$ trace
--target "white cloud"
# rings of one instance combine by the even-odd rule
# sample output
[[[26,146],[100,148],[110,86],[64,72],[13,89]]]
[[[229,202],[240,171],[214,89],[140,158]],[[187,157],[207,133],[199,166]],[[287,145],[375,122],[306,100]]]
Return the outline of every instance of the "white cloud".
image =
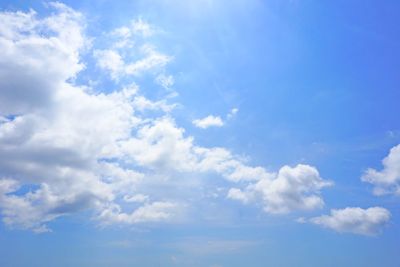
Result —
[[[365,209],[357,207],[349,207],[342,209],[332,209],[330,215],[325,215],[308,219],[311,223],[325,227],[336,231],[342,233],[350,233],[371,236],[379,234],[390,219],[391,215],[387,209],[380,207],[373,207]]]
[[[168,90],[171,90],[171,88],[174,84],[174,77],[171,75],[170,75],[161,74],[156,77],[156,82],[164,88]]]
[[[152,110],[161,110],[165,112],[169,112],[173,110],[177,105],[178,104],[169,104],[165,101],[167,100],[152,101],[144,97],[144,96],[139,95],[134,97],[132,104],[133,107],[139,111]]]
[[[264,206],[264,210],[269,213],[287,213],[293,211],[312,210],[324,207],[324,202],[320,194],[320,190],[325,187],[332,185],[332,182],[322,179],[317,171],[314,167],[300,164],[295,167],[283,166],[277,174],[264,175],[264,177],[255,183],[249,184],[243,191],[233,187],[229,192],[227,197],[247,203],[251,201],[261,201]]]
[[[108,71],[114,80],[118,80],[123,77],[131,75],[134,76],[138,76],[142,74],[147,71],[153,71],[162,70],[163,67],[172,60],[172,57],[161,53],[156,50],[151,46],[147,45],[144,45],[139,48],[138,52],[143,56],[135,61],[126,61],[130,59],[128,59],[123,57],[119,51],[110,49],[100,50],[95,50],[93,54],[97,61],[97,65],[102,69]]]
[[[117,223],[126,224],[130,224],[148,222],[153,222],[164,221],[169,219],[176,214],[177,204],[170,202],[154,202],[149,204],[145,204],[135,210],[131,213],[123,213],[118,205],[114,205],[110,207],[103,210],[99,217],[103,222],[104,224]]]
[[[225,123],[223,119],[219,116],[209,115],[208,116],[201,119],[196,119],[191,122],[196,126],[196,127],[204,129],[211,127],[221,127],[225,125]],[[226,115],[226,120],[229,120],[235,117],[239,110],[236,108],[232,108],[230,112]]]
[[[0,114],[19,114],[49,104],[57,91],[56,88],[68,78],[73,78],[84,66],[79,60],[79,53],[85,46],[86,42],[82,35],[82,18],[79,14],[59,3],[54,5],[56,13],[42,20],[38,19],[34,10],[27,13],[19,12],[0,12],[0,49],[2,53],[0,60]]]
[[[146,39],[152,36],[156,31],[154,27],[146,22],[139,18],[131,21],[130,25],[117,28],[111,32],[110,37],[111,37],[116,39],[112,46],[115,49],[123,49],[130,48],[134,47],[138,39]]]
[[[231,119],[236,116],[236,115],[239,111],[239,109],[237,108],[232,108],[230,112],[228,113],[227,118],[227,119]]]
[[[154,34],[155,30],[154,27],[149,24],[141,19],[140,17],[139,19],[133,20],[131,22],[131,30],[133,34],[139,34],[143,36],[144,37],[148,37]]]
[[[106,49],[98,49],[94,50],[93,55],[97,62],[97,66],[107,72],[113,80],[118,81],[125,77],[132,76],[139,76],[150,71],[159,74],[158,82],[163,86],[171,87],[173,83],[173,76],[163,76],[165,65],[171,61],[173,57],[160,52],[146,39],[156,32],[152,26],[141,19],[138,19],[131,22],[129,27],[124,26],[116,29],[107,35],[108,39],[112,40],[112,44],[110,48]]]
[[[141,166],[145,166],[152,169],[172,169],[182,171],[189,171],[193,170],[196,159],[196,155],[192,154],[193,140],[191,137],[187,138],[184,137],[184,129],[176,127],[175,122],[169,117],[164,117],[152,121],[139,129],[136,136],[121,143],[121,149],[127,157],[131,158]]]
[[[111,77],[114,79],[118,79],[119,76],[121,72],[123,72],[125,67],[125,63],[122,58],[120,54],[116,51],[112,50],[97,50],[95,51],[94,52],[94,56],[97,60],[97,63],[99,67],[110,72]]]
[[[245,193],[239,189],[237,188],[232,188],[228,191],[227,198],[238,200],[244,203],[248,203],[250,200],[250,195]]]
[[[397,145],[390,150],[389,155],[382,160],[383,168],[380,172],[376,170],[371,168],[367,169],[363,176],[361,178],[362,181],[370,183],[374,186],[374,195],[393,194],[400,195],[400,145]]]
[[[121,153],[118,144],[119,140],[130,138],[132,129],[143,120],[134,115],[137,88],[127,88],[120,91],[107,94],[90,94],[83,88],[75,86],[67,81],[74,77],[83,66],[78,55],[87,42],[83,32],[83,17],[78,13],[61,4],[50,4],[57,12],[40,20],[34,12],[0,12],[0,19],[3,25],[0,35],[0,48],[5,52],[0,61],[1,88],[0,95],[0,114],[3,119],[0,124],[0,179],[3,190],[0,199],[0,206],[3,220],[7,225],[40,232],[47,231],[46,223],[58,217],[88,209],[100,212],[107,203],[112,203],[118,195],[134,192],[135,187],[143,175],[136,171],[124,168],[117,162],[103,162],[103,159],[120,157]],[[148,104],[141,109],[160,107],[162,102],[153,104],[144,100]],[[27,186],[31,187],[30,191],[22,194],[17,192]]]
[[[172,60],[172,57],[163,54],[154,49],[152,46],[148,45],[142,45],[144,46],[140,47],[140,51],[144,54],[144,58],[139,60],[138,61],[126,64],[125,69],[125,73],[129,75],[137,75],[143,72],[158,68],[162,68],[163,67],[169,62]]]
[[[193,120],[193,122],[192,122],[196,127],[204,129],[211,127],[220,127],[224,125],[224,123],[221,118],[222,117],[210,115],[206,117],[205,118]]]

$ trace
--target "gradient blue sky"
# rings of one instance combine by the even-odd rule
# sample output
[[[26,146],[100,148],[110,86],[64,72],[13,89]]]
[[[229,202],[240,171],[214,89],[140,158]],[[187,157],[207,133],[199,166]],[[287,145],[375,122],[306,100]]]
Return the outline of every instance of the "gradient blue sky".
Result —
[[[18,42],[28,42],[15,59],[10,51],[0,62],[0,144],[0,181],[15,181],[20,185],[12,190],[0,182],[0,206],[3,222],[0,226],[0,266],[11,267],[189,266],[209,267],[320,266],[398,267],[400,234],[400,119],[400,27],[400,1],[234,0],[169,1],[165,0],[111,1],[63,1],[66,6],[55,8],[43,1],[0,1],[1,13],[17,17],[16,12],[36,11],[35,21],[43,21],[52,14],[74,20],[77,11],[81,14],[74,27],[80,27],[86,44],[81,47],[67,46],[72,62],[50,60],[51,49],[33,48],[35,44],[29,43],[30,30],[48,41],[53,33],[44,28],[28,30],[29,23],[13,27],[3,15],[0,22],[6,30],[0,32],[0,37],[16,46]],[[139,88],[137,94],[148,102],[148,107],[133,104],[132,109],[142,122],[131,129],[129,138],[142,138],[140,131],[158,125],[162,117],[167,119],[147,148],[139,142],[125,148],[119,137],[103,147],[118,143],[120,151],[110,156],[101,152],[95,155],[82,146],[98,141],[88,138],[86,143],[62,143],[64,132],[74,137],[84,133],[100,136],[108,127],[96,127],[105,115],[110,122],[115,120],[99,103],[102,114],[85,114],[85,105],[96,106],[89,100],[60,104],[47,96],[67,85],[81,90],[85,97],[111,99],[103,107],[112,109],[115,100],[110,95],[133,83]],[[102,198],[103,186],[97,191],[84,191],[78,178],[76,184],[63,175],[59,166],[85,172],[97,183],[98,179],[111,187],[113,182],[104,177],[106,170],[74,164],[85,160],[89,162],[117,164],[123,173],[132,170],[144,175],[143,182],[112,191],[112,200]],[[169,143],[185,144],[192,137],[194,147],[204,149],[219,147],[232,154],[212,167],[196,166],[203,158],[194,152],[180,156],[181,151]],[[165,204],[166,211],[156,210],[157,215],[124,220],[119,215],[101,216],[113,205],[119,205],[124,216],[155,203]],[[114,30],[126,26],[130,29],[139,24],[149,28],[130,33],[131,44],[116,49]],[[235,180],[231,175],[242,168],[273,177],[264,179],[284,179],[282,191],[249,174]],[[132,71],[128,65],[151,55],[167,57],[150,67]],[[103,51],[118,51],[126,64],[110,75],[111,64]],[[72,104],[82,108],[81,121],[76,122],[69,110]],[[38,117],[25,127],[9,126],[30,115]],[[323,201],[324,205],[299,203],[311,194]],[[30,63],[30,56],[39,62],[41,57],[54,72]],[[233,187],[242,191],[249,199],[244,200],[228,194]],[[208,116],[215,120],[202,128],[195,123]],[[153,148],[165,135],[169,138],[165,148]],[[236,165],[229,172],[220,166],[232,159]],[[304,173],[304,184],[295,183],[297,171]],[[175,82],[160,87],[160,80],[170,76]],[[85,64],[85,69],[64,73],[79,63]],[[331,210],[346,211],[342,218],[332,215]],[[138,193],[145,199],[125,201],[134,194]],[[171,137],[176,129],[182,129],[183,137]],[[83,199],[74,195],[75,186],[82,190]],[[66,120],[59,124],[48,119],[53,110],[57,121]],[[291,174],[277,174],[287,164]],[[300,197],[291,191],[301,187],[305,190]],[[47,163],[52,174],[42,178]],[[59,34],[69,28],[56,26],[55,32]],[[7,31],[20,31],[18,36],[7,35]],[[280,202],[285,211],[271,205]],[[378,207],[380,214],[372,213],[371,207]],[[0,43],[3,52],[10,47]],[[36,164],[43,169],[28,168]],[[30,217],[14,214],[35,214]]]

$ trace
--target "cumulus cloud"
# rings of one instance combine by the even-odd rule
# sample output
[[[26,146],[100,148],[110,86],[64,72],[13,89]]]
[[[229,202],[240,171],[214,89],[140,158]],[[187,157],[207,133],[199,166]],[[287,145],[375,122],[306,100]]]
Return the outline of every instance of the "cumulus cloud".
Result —
[[[231,199],[238,200],[244,203],[248,203],[250,200],[250,195],[237,188],[230,188],[228,192],[227,197]]]
[[[141,173],[119,166],[124,162],[102,161],[108,158],[111,159],[119,156],[118,140],[130,137],[132,128],[138,125],[142,120],[134,115],[134,108],[137,102],[136,88],[128,88],[107,94],[89,94],[84,87],[73,86],[69,81],[83,68],[79,55],[87,40],[84,34],[84,24],[82,15],[59,3],[49,4],[56,12],[46,18],[38,18],[35,12],[0,12],[0,19],[3,25],[0,35],[0,48],[5,52],[1,59],[0,68],[1,81],[0,102],[0,113],[3,119],[0,124],[0,175],[2,187],[0,199],[0,205],[3,221],[10,226],[42,232],[47,231],[46,223],[60,216],[77,212],[88,208],[101,211],[106,203],[112,203],[115,198],[127,190],[131,191],[142,177]],[[146,103],[141,109],[147,109],[150,103]],[[26,191],[26,187],[30,188],[27,193],[20,193]],[[155,103],[151,108],[159,105]]]
[[[400,195],[400,145],[397,145],[390,150],[389,155],[382,160],[383,168],[381,171],[376,170],[371,168],[367,169],[361,179],[363,181],[374,185],[373,194],[378,195],[391,194]]]
[[[119,223],[124,224],[130,224],[148,222],[153,222],[164,221],[170,219],[172,215],[176,214],[177,204],[170,202],[154,202],[152,203],[146,204],[134,210],[133,212],[129,213],[122,212],[118,205],[113,205],[103,210],[99,217],[103,222],[103,224]]]
[[[225,123],[223,119],[219,116],[209,115],[201,119],[196,119],[192,121],[193,125],[194,125],[199,128],[206,129],[210,127],[221,127],[225,125]],[[226,116],[226,120],[229,120],[235,117],[239,110],[237,108],[233,108]]]
[[[387,209],[380,207],[373,207],[365,209],[357,207],[349,207],[342,209],[335,209],[331,210],[330,215],[323,215],[319,217],[315,217],[308,220],[312,223],[342,233],[350,233],[363,235],[372,236],[379,234],[390,219],[391,215]]]
[[[229,190],[227,197],[247,203],[253,201],[261,201],[266,212],[275,214],[286,213],[293,211],[310,210],[321,208],[324,206],[324,202],[320,194],[320,190],[325,187],[331,186],[332,182],[325,180],[321,178],[318,171],[314,167],[300,164],[294,167],[285,166],[280,169],[278,173],[266,175],[255,183],[250,183],[243,191],[237,188],[233,188]]]
[[[205,118],[193,120],[193,122],[192,122],[196,127],[204,129],[211,127],[220,127],[224,125],[224,123],[221,118],[222,117],[210,115],[206,117]]]
[[[266,212],[281,213],[320,207],[323,203],[318,191],[328,185],[313,167],[301,165],[294,168],[283,167],[276,175],[259,166],[251,166],[243,159],[225,148],[218,147],[208,148],[196,145],[193,138],[177,125],[170,112],[176,105],[165,100],[150,100],[140,93],[139,86],[131,83],[123,86],[117,90],[106,93],[74,83],[74,79],[85,66],[80,55],[87,47],[89,38],[85,36],[85,19],[81,14],[60,3],[54,3],[49,6],[56,11],[47,17],[38,17],[34,11],[25,12],[0,12],[0,48],[3,52],[0,62],[0,208],[3,221],[7,226],[42,232],[49,231],[48,223],[57,218],[83,211],[92,211],[94,218],[105,224],[119,223],[126,224],[172,220],[182,212],[185,200],[171,197],[166,190],[153,191],[152,186],[166,187],[172,176],[179,179],[189,173],[201,174],[216,173],[229,182],[247,186],[242,189],[231,189],[229,197],[249,202],[257,200],[263,201]],[[155,33],[141,21],[137,21],[126,28],[120,28],[112,33],[130,41],[145,57],[134,60],[127,58],[122,44],[104,49],[93,48],[98,65],[109,72],[116,79],[128,75],[138,75],[145,72],[157,77],[166,71],[152,72],[158,68],[162,68],[172,59],[147,43],[137,46],[132,38],[139,35],[144,39]],[[165,76],[160,83],[167,87],[172,86],[173,80]],[[145,115],[151,111],[158,111],[156,115]],[[230,114],[234,115],[237,111],[232,110]]]
[[[0,114],[18,114],[40,108],[50,103],[58,88],[66,79],[74,77],[84,66],[79,59],[79,52],[85,47],[86,41],[82,34],[83,27],[82,15],[59,3],[51,3],[56,13],[44,19],[38,19],[35,11],[24,12],[0,12],[0,47],[2,54],[0,61]]]

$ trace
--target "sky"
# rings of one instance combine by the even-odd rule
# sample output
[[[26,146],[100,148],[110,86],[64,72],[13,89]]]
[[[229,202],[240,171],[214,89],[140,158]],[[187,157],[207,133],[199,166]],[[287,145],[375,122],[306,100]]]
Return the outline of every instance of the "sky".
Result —
[[[44,1],[0,0],[0,266],[9,267],[133,267],[202,267],[327,266],[398,267],[400,234],[400,74],[400,33],[398,12],[400,5],[399,1],[233,0],[196,0],[74,1],[56,2]]]

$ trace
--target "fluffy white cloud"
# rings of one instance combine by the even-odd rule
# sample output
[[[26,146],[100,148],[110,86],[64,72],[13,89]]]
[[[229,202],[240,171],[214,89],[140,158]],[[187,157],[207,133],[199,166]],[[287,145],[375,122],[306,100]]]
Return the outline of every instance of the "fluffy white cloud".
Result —
[[[244,203],[248,203],[250,201],[251,195],[251,194],[246,193],[241,190],[237,188],[230,188],[228,192],[227,197],[231,199],[238,200]]]
[[[119,223],[122,224],[130,224],[148,222],[153,222],[164,221],[170,219],[172,215],[176,215],[177,204],[170,202],[154,202],[149,204],[145,204],[137,209],[130,213],[126,213],[122,212],[120,206],[116,205],[112,205],[111,207],[105,208],[102,212],[99,217],[103,222],[103,224]]]
[[[201,119],[196,119],[192,121],[193,125],[194,125],[199,128],[205,129],[211,127],[220,127],[224,126],[225,122],[224,121],[220,116],[208,115],[208,116]],[[237,108],[233,108],[226,116],[226,120],[229,120],[235,117],[239,110]]]
[[[362,181],[370,183],[375,186],[373,191],[375,195],[392,194],[400,195],[400,144],[391,149],[388,156],[384,158],[382,162],[384,168],[380,171],[371,168],[367,169],[367,170],[361,178]]]
[[[84,47],[86,42],[82,35],[82,18],[80,14],[59,3],[50,3],[57,12],[44,19],[37,19],[35,11],[31,11],[27,13],[19,12],[0,12],[0,19],[0,49],[2,53],[0,60],[0,114],[18,114],[39,108],[50,103],[59,86],[68,78],[73,78],[84,66],[79,60],[79,53]]]
[[[255,183],[250,184],[243,190],[235,188],[230,189],[227,197],[247,203],[251,201],[256,201],[261,200],[264,206],[264,210],[269,213],[287,213],[292,211],[305,210],[312,210],[324,207],[324,202],[320,194],[320,190],[325,187],[332,185],[332,182],[322,179],[315,168],[307,165],[300,165],[293,167],[285,166],[281,168],[277,174],[264,175],[264,177]]]
[[[224,125],[224,123],[221,118],[222,117],[210,115],[206,117],[205,118],[193,120],[193,122],[192,122],[196,127],[204,129],[211,127],[220,127]]]
[[[341,233],[351,233],[363,235],[371,236],[379,234],[390,219],[391,215],[387,209],[380,207],[373,207],[365,209],[357,207],[349,207],[342,209],[335,209],[331,210],[330,215],[325,215],[308,219],[311,223],[334,230]]]
[[[42,232],[47,230],[45,223],[60,216],[90,209],[100,212],[107,203],[112,203],[120,195],[132,192],[144,174],[121,166],[123,159],[118,162],[111,160],[120,156],[119,140],[130,138],[132,129],[143,121],[133,114],[137,106],[141,106],[140,110],[165,106],[161,103],[151,103],[136,94],[137,89],[133,87],[107,94],[91,94],[83,87],[74,86],[68,81],[74,78],[83,65],[80,61],[79,54],[87,42],[84,34],[82,15],[59,3],[53,3],[49,5],[57,11],[46,18],[37,18],[35,12],[0,12],[0,19],[3,26],[0,32],[0,48],[5,52],[1,59],[0,68],[1,81],[0,102],[2,119],[0,125],[0,179],[2,187],[0,199],[0,207],[4,222],[11,227],[17,227]]]

